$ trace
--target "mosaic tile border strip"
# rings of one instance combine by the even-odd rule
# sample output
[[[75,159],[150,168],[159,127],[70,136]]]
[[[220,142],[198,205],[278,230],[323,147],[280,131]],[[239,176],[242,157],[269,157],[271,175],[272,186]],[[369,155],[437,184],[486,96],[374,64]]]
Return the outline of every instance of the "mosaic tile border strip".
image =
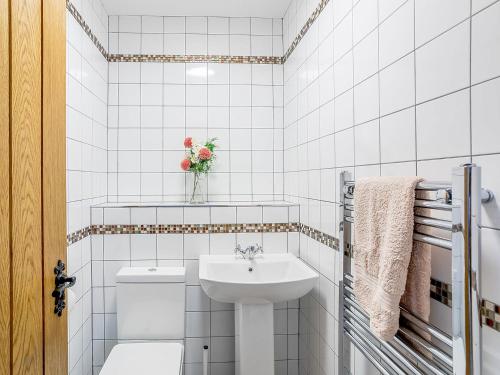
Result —
[[[339,250],[339,240],[333,236],[330,235],[308,226],[304,224],[299,224],[300,228],[299,232],[327,246],[335,250]]]
[[[431,298],[452,308],[452,285],[447,283],[442,282],[438,280],[431,278],[430,294]]]
[[[331,0],[321,0],[320,2],[313,12],[309,17],[305,24],[302,28],[299,33],[294,39],[291,45],[289,46],[282,59],[284,64],[290,56],[304,37],[312,25],[316,20],[329,2]]]
[[[109,62],[145,62],[168,63],[224,63],[247,64],[282,64],[282,57],[264,56],[238,56],[216,55],[154,55],[136,54],[132,55],[122,54],[111,54],[107,56]]]
[[[108,59],[108,53],[104,47],[97,38],[93,32],[90,27],[83,18],[82,16],[73,4],[68,0],[66,0],[66,7],[69,12],[74,18],[77,22],[82,28],[86,34],[91,40],[96,47],[106,60]]]
[[[500,305],[496,305],[496,304],[490,301],[483,299],[481,309],[481,316],[483,325],[487,326],[499,332],[500,332]]]
[[[250,223],[248,224],[173,224],[165,225],[161,224],[143,225],[92,225],[92,234],[100,235],[109,234],[200,234],[223,233],[268,233],[291,232],[299,232],[299,223]]]
[[[300,223],[249,223],[247,224],[171,224],[165,225],[161,224],[141,225],[92,225],[81,229],[67,235],[67,244],[68,246],[81,240],[91,235],[134,234],[199,234],[222,233],[269,233],[300,232]]]
[[[93,32],[80,13],[70,1],[66,0],[66,7],[70,14],[71,14],[106,60],[109,62],[149,62],[194,63],[223,63],[246,64],[277,64],[279,65],[283,63],[283,57],[279,56],[238,56],[216,55],[158,55],[136,54],[109,54]]]
[[[329,2],[331,0],[321,0],[320,2],[308,19],[283,56],[238,56],[216,55],[158,55],[136,54],[132,55],[126,54],[109,54],[97,38],[90,27],[76,8],[69,0],[66,0],[66,7],[69,12],[75,19],[103,56],[109,62],[153,62],[194,63],[206,62],[207,63],[224,63],[247,64],[284,64],[293,52]]]
[[[69,234],[67,234],[67,246],[71,245],[75,243],[84,239],[92,234],[92,229],[90,225],[86,227]]]

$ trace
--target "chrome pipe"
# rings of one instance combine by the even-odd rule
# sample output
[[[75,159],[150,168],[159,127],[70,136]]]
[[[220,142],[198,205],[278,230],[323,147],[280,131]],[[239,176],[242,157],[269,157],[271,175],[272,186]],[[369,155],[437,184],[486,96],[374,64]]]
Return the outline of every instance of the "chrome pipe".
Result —
[[[348,331],[343,332],[348,336],[350,340],[363,354],[377,369],[379,371],[384,375],[392,375],[383,367],[379,361],[373,357],[364,345],[355,337]],[[343,356],[339,355],[339,366],[341,366],[339,374],[344,374],[343,361]],[[341,359],[342,356],[342,361]]]
[[[430,343],[414,332],[401,326],[398,333],[404,336],[409,340],[414,343],[422,347],[445,364],[451,370],[453,367],[453,359],[447,354]]]
[[[481,169],[473,164],[465,164],[453,170],[453,200],[452,221],[455,229],[452,235],[453,250],[452,255],[452,322],[454,370],[456,375],[479,375],[482,371],[482,356],[481,321],[480,310],[481,306],[480,279],[480,253],[481,201],[482,197],[481,180]]]
[[[449,221],[442,220],[429,218],[418,216],[414,216],[414,223],[419,224],[437,228],[448,230],[452,231],[452,223]]]
[[[365,342],[368,347],[381,358],[383,358],[384,362],[390,366],[393,371],[400,375],[406,375],[408,374],[395,363],[393,361],[390,357],[381,350],[368,341],[365,341],[364,336],[360,333],[358,329],[348,321],[345,321],[346,328],[354,332],[361,340]],[[415,368],[416,374],[423,374],[423,373]]]
[[[420,329],[424,331],[437,339],[451,349],[452,347],[452,338],[447,334],[435,326],[431,324],[424,321],[409,311],[404,307],[400,305],[400,312],[402,317],[416,326]]]
[[[433,325],[422,320],[414,315],[406,309],[400,305],[400,311],[402,316],[409,321],[416,325],[416,326],[437,339],[446,345],[451,349],[452,347],[452,341],[450,336],[443,332],[438,328]],[[345,298],[346,303],[360,313],[364,318],[369,319],[368,315],[362,309],[355,300],[349,297]],[[352,293],[348,290],[349,294]]]
[[[451,210],[453,206],[447,203],[444,203],[437,201],[415,199],[414,207],[420,207],[433,209],[444,210]]]
[[[427,235],[420,234],[418,233],[414,233],[413,236],[413,240],[421,242],[440,247],[450,250],[452,249],[452,241],[447,240]]]
[[[436,191],[443,190],[449,192],[450,189],[453,190],[453,184],[442,182],[422,181],[417,184],[415,190]],[[493,192],[489,189],[481,188],[480,191],[481,203],[487,203],[493,200],[494,196]],[[354,198],[353,197],[354,189],[355,185],[355,181],[344,181],[342,188],[343,193],[351,196],[350,199]]]
[[[393,355],[408,368],[413,368],[416,366],[412,363],[411,363],[407,357],[388,342],[384,342],[378,339],[371,331],[368,325],[364,322],[352,312],[350,310],[346,310],[347,314],[351,316],[356,322],[359,325],[372,337],[379,341],[381,345]],[[431,372],[436,375],[440,375],[444,374],[442,370],[436,367],[429,361],[420,353],[416,351],[411,348],[407,347],[399,338],[395,337],[393,340],[399,345],[400,345],[415,359],[422,364],[425,368]]]

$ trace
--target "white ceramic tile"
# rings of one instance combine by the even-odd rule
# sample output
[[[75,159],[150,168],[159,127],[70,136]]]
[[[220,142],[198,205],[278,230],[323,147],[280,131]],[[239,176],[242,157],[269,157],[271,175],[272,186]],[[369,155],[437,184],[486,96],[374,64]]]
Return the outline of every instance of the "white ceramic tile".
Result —
[[[157,255],[158,259],[183,259],[184,247],[184,240],[182,234],[157,234]]]
[[[476,86],[473,86],[471,90],[471,102],[472,154],[492,153],[496,153],[500,152],[500,147],[497,141],[500,136],[500,126],[497,125],[500,123],[500,106],[497,105],[500,101],[500,79],[495,79]]]
[[[470,27],[468,22],[465,22],[432,41],[424,46],[416,52],[416,95],[417,103],[446,94],[465,87],[469,85],[470,63],[469,40]]]
[[[164,39],[163,34],[142,34],[141,39],[141,53],[144,54],[155,55],[159,55],[163,54],[164,48]]]
[[[246,56],[250,55],[251,47],[251,40],[249,35],[230,35],[230,56]]]
[[[229,34],[229,21],[230,19],[226,17],[208,17],[208,25],[207,23],[208,30],[208,34]]]
[[[414,49],[414,5],[412,0],[408,1],[380,25],[379,36],[380,44],[379,48],[380,58],[380,66],[384,67],[395,61],[410,52]]]
[[[455,157],[469,154],[470,150],[470,107],[470,91],[467,89],[421,105],[417,106],[416,122],[417,150],[417,159],[425,159],[445,157]],[[442,137],[449,137],[451,133],[453,136],[453,142],[441,142]]]
[[[357,124],[363,123],[378,117],[379,113],[379,76],[374,76],[359,84],[359,85],[354,88],[354,123]]]
[[[380,72],[380,114],[383,115],[391,113],[401,109],[406,108],[415,104],[414,58],[413,54],[410,54]]]
[[[339,167],[354,166],[354,137],[352,128],[350,128],[339,132],[335,134],[335,154],[336,166]]]
[[[104,260],[130,260],[130,235],[104,235]]]
[[[497,3],[475,15],[472,20],[471,77],[472,84],[500,75],[500,53],[497,49],[491,47],[498,44],[500,39],[500,32],[497,26],[497,21],[500,16],[500,4]]]
[[[186,38],[184,34],[164,34],[164,53],[167,54],[178,55],[182,55],[186,53]]]
[[[377,31],[373,31],[353,48],[353,56],[354,82],[357,83],[365,79],[378,71],[378,40],[379,36]]]
[[[362,125],[354,126],[355,154],[355,161],[356,165],[371,164],[380,163],[379,136],[379,120],[374,120]]]
[[[184,33],[186,32],[185,23],[185,17],[164,17],[164,32],[167,33]]]
[[[430,0],[415,1],[415,40],[417,47],[437,36],[470,16],[470,2],[466,0],[458,0],[460,1],[449,0],[434,2]]]
[[[119,32],[122,33],[140,33],[141,31],[141,17],[139,16],[119,16]]]
[[[207,53],[210,55],[229,55],[229,35],[208,35],[208,42]]]
[[[105,208],[104,211],[104,224],[130,224],[130,209],[128,208]]]
[[[156,245],[156,235],[144,234],[140,234],[134,235],[134,234],[130,236],[131,250],[131,260],[149,260],[156,259],[157,252]]]
[[[367,0],[361,0],[354,6],[353,11],[353,43],[356,44],[365,36],[370,32],[376,27],[378,23],[377,10],[377,3],[373,1]]]
[[[352,126],[354,121],[353,116],[353,90],[351,89],[345,93],[335,99],[334,121],[335,125],[335,131],[339,131],[347,128]]]
[[[410,160],[415,159],[415,108],[409,108],[395,113],[380,119],[380,140],[381,162],[386,163]]]
[[[157,33],[162,34],[163,32],[163,17],[155,16],[142,16],[142,32],[145,33]]]

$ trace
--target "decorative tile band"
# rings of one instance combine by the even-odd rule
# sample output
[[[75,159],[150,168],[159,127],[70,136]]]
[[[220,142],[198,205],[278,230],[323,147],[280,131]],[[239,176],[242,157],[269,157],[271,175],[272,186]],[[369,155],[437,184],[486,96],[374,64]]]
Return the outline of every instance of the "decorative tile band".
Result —
[[[67,234],[67,246],[68,246],[84,239],[92,234],[92,229],[90,225],[86,227],[69,234]]]
[[[90,235],[133,234],[199,234],[222,233],[271,233],[294,232],[299,232],[301,226],[297,223],[250,223],[246,224],[173,224],[165,225],[161,224],[141,225],[93,225],[89,226],[67,235],[67,244],[68,246],[81,240]]]
[[[161,224],[143,225],[92,225],[92,234],[100,235],[107,234],[199,234],[222,233],[267,233],[290,232],[298,232],[299,228],[298,223],[275,223],[253,224],[173,224],[165,225]]]
[[[108,62],[156,62],[185,63],[223,63],[246,64],[282,64],[284,59],[280,56],[238,56],[216,55],[159,55],[137,54],[109,54],[93,32],[80,13],[70,1],[66,0],[66,7],[69,12],[81,27],[96,47]]]
[[[91,40],[96,47],[105,59],[108,59],[108,54],[105,48],[100,42],[92,31],[90,27],[86,22],[73,4],[68,0],[66,0],[66,7],[69,12],[74,18],[77,22],[82,28],[86,34]]]
[[[146,62],[169,63],[224,63],[247,64],[282,64],[282,57],[264,56],[238,56],[216,55],[156,55],[136,54],[132,55],[122,54],[108,54],[108,62]]]
[[[439,281],[435,279],[431,278],[430,296],[435,300],[448,306],[452,308],[452,285]]]
[[[290,56],[329,2],[329,0],[321,0],[316,8],[289,47],[283,57],[279,56],[238,56],[216,55],[159,55],[137,54],[130,55],[128,54],[109,54],[93,32],[80,13],[70,1],[66,0],[66,7],[69,12],[81,27],[96,47],[108,62],[150,62],[195,63],[203,62],[212,63],[258,64],[283,64]]]
[[[496,304],[490,301],[486,300],[482,300],[481,315],[483,325],[490,327],[500,332],[500,305],[496,305]]]
[[[308,226],[304,224],[299,224],[300,228],[299,232],[327,246],[335,250],[339,250],[339,240],[336,238],[330,235]]]
[[[321,0],[320,2],[308,19],[305,24],[302,28],[299,33],[294,39],[292,43],[287,50],[284,55],[282,61],[285,62],[293,52],[306,34],[312,25],[316,20],[329,2],[329,0]]]

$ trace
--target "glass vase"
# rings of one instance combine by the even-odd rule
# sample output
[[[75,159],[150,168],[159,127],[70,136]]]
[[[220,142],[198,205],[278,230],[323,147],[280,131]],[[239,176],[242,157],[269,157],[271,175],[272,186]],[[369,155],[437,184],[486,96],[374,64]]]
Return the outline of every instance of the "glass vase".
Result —
[[[205,173],[193,173],[193,182],[191,187],[191,191],[189,195],[189,204],[201,204],[206,203],[207,199],[207,186],[206,188],[207,174]]]

